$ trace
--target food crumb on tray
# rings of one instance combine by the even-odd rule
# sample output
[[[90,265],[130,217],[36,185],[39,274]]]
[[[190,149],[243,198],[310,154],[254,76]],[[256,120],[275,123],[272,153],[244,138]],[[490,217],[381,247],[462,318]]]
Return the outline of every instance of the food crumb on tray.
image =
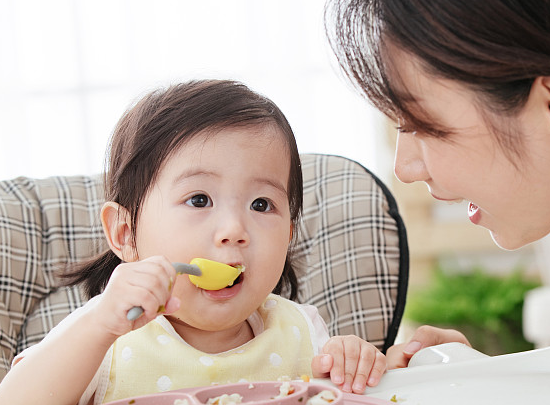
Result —
[[[295,392],[295,388],[291,384],[289,381],[284,381],[279,388],[279,394],[274,398],[280,398],[288,396],[294,393]]]
[[[336,395],[333,391],[329,390],[324,390],[313,396],[308,400],[306,405],[325,405],[334,402],[336,399]]]
[[[208,405],[233,405],[242,403],[242,399],[244,398],[240,395],[236,393],[232,394],[224,394],[220,396],[208,399],[207,404]]]
[[[237,393],[227,394],[207,399],[206,405],[235,405],[243,403],[243,397]],[[330,404],[336,400],[337,396],[335,391],[326,389],[328,390],[323,390],[308,399],[306,405],[325,405]],[[280,379],[281,383],[279,387],[279,394],[269,399],[276,399],[286,397],[294,394],[296,390],[289,380],[284,379]],[[174,402],[174,405],[189,405],[186,400],[175,400],[180,402]],[[249,384],[248,388],[253,389],[255,388],[253,384]]]

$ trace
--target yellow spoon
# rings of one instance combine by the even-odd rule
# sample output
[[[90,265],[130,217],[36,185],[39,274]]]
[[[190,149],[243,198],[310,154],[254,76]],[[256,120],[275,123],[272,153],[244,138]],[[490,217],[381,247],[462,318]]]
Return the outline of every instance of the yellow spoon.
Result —
[[[198,267],[202,271],[202,275],[194,275],[187,273],[191,282],[198,287],[207,290],[219,290],[232,285],[237,278],[244,270],[243,266],[238,266],[234,267],[229,265],[207,259],[195,258],[189,263]]]
[[[244,270],[244,266],[238,266],[234,267],[226,264],[206,259],[198,258],[194,258],[189,264],[183,263],[172,263],[175,269],[177,274],[188,274],[191,282],[198,287],[207,290],[219,290],[232,285],[237,278]],[[130,309],[127,314],[127,319],[131,321],[135,320],[141,316],[143,312],[143,307],[136,306]]]

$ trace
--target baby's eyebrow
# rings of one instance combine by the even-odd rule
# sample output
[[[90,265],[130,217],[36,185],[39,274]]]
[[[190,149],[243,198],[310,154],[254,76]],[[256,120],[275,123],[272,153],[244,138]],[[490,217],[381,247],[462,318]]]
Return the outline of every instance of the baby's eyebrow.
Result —
[[[175,177],[172,183],[176,185],[185,181],[193,177],[203,176],[216,177],[220,177],[222,176],[214,171],[189,169],[191,170],[186,170]],[[278,190],[285,195],[288,195],[286,187],[278,181],[269,178],[263,177],[256,177],[252,179],[252,183],[263,184]]]
[[[214,172],[205,170],[198,170],[190,169],[192,170],[187,170],[181,173],[177,176],[174,179],[172,183],[175,185],[184,181],[190,178],[198,176],[220,176]]]
[[[254,182],[267,185],[276,189],[283,193],[285,195],[287,195],[287,191],[285,186],[279,182],[278,181],[274,181],[270,179],[264,178],[257,178],[253,180],[255,181]]]

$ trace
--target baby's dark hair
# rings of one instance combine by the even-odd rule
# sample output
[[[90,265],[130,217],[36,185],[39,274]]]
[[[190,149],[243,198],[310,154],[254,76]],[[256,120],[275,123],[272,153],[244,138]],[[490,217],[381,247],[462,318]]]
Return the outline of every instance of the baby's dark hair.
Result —
[[[135,231],[143,201],[154,184],[163,164],[178,148],[203,131],[214,133],[216,129],[231,127],[274,126],[280,130],[286,142],[290,158],[290,170],[287,188],[291,220],[296,231],[302,208],[303,192],[301,163],[293,131],[281,110],[269,99],[251,90],[242,83],[225,80],[203,80],[183,83],[156,90],[146,95],[124,114],[116,126],[111,140],[105,177],[105,200],[118,203],[129,212],[135,246]],[[115,268],[122,262],[112,251],[108,250],[87,262],[77,265],[62,276],[66,285],[82,285],[85,293],[90,298],[102,292]],[[295,270],[291,264],[292,243],[289,248],[282,275],[273,292],[279,294],[283,293],[291,299],[297,299],[298,284]]]

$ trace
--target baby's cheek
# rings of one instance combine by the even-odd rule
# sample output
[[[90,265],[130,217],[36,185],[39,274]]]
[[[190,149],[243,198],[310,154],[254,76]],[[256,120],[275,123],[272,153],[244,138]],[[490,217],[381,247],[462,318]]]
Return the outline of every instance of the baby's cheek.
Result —
[[[200,289],[191,283],[188,276],[184,274],[176,276],[171,288],[172,296],[179,298],[183,302],[190,305],[193,301],[193,297],[200,294]]]

